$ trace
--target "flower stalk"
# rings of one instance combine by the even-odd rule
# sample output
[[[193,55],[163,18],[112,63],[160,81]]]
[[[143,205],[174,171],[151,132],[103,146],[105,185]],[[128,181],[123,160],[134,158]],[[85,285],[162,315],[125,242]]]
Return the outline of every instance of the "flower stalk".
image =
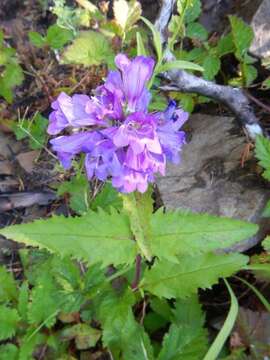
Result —
[[[138,247],[139,252],[149,261],[153,260],[152,259],[153,255],[151,248],[151,240],[152,234],[151,229],[151,225],[150,221],[153,210],[151,195],[152,191],[148,190],[147,192],[143,194],[136,192],[129,194],[122,195],[124,211],[128,214],[131,229]]]

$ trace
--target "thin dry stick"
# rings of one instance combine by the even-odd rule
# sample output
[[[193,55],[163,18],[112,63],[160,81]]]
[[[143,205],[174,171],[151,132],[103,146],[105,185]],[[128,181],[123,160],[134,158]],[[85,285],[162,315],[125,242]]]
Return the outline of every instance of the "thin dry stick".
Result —
[[[270,113],[270,106],[267,105],[262,102],[251,94],[246,90],[245,89],[245,93],[248,98],[259,106],[263,109],[269,113]]]
[[[179,91],[186,93],[194,93],[205,96],[224,104],[234,113],[251,138],[255,138],[257,134],[262,134],[263,131],[251,106],[248,99],[241,89],[228,86],[219,85],[215,83],[196,76],[185,71],[173,69],[169,71],[165,74],[166,78],[171,81],[172,85]],[[173,11],[176,0],[163,0],[161,9],[158,17],[155,23],[155,26],[160,33],[163,44],[166,45],[166,39],[167,27]],[[174,55],[167,48],[165,56],[165,61],[171,61],[175,60]]]

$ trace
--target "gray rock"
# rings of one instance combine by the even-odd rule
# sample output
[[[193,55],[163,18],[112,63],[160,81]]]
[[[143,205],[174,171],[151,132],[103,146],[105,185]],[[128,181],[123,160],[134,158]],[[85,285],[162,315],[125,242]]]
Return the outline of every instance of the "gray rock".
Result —
[[[253,18],[251,25],[254,31],[255,37],[250,50],[252,54],[260,58],[264,59],[270,57],[270,0],[263,0],[263,1]]]
[[[158,179],[158,186],[163,203],[168,208],[178,209],[179,208],[190,209],[195,212],[202,212],[256,222],[262,225],[262,232],[256,238],[250,239],[243,243],[239,244],[232,249],[242,251],[246,250],[258,242],[266,231],[267,223],[260,215],[267,201],[270,197],[270,189],[265,189],[266,185],[257,171],[256,159],[249,160],[242,169],[241,164],[241,156],[246,144],[246,139],[237,125],[234,118],[203,115],[198,114],[191,117],[187,125],[191,127],[191,141],[183,148],[181,165],[169,165],[166,176]]]
[[[261,4],[263,0],[201,0],[202,4],[202,13],[200,17],[200,21],[207,29],[210,32],[218,33],[220,35],[230,31],[230,26],[228,16],[233,14],[242,18],[245,22],[250,23],[256,12]]]

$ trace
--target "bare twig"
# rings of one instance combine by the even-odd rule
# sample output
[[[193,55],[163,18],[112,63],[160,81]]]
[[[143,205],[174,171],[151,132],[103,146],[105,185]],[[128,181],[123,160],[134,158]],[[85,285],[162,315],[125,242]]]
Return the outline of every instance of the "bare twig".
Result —
[[[166,78],[170,80],[175,89],[182,92],[189,93],[194,93],[206,96],[224,104],[233,112],[247,131],[251,138],[255,138],[257,134],[262,134],[263,132],[261,126],[259,125],[258,120],[247,98],[242,90],[238,88],[234,88],[230,86],[226,86],[215,84],[214,82],[208,81],[182,70],[172,69],[165,74]],[[165,35],[168,23],[172,14],[176,0],[163,0],[162,6],[158,17],[155,23],[156,28],[159,30],[164,45],[166,41]],[[165,55],[165,61],[171,61],[175,59],[173,54],[167,48]]]
[[[251,94],[246,90],[245,93],[248,98],[256,104],[267,112],[270,113],[270,106],[267,105],[262,102]]]

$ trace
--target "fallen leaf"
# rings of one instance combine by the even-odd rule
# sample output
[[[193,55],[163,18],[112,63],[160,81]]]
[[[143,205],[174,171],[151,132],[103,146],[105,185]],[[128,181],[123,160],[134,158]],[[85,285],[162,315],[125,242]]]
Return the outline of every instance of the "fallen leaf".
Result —
[[[13,173],[13,169],[12,165],[10,161],[4,160],[5,161],[0,161],[0,175],[12,175]]]
[[[248,352],[257,359],[262,359],[270,355],[270,314],[267,312],[255,312],[244,308],[240,308],[233,335],[230,342],[232,348],[236,348],[245,346]]]
[[[34,162],[38,156],[39,152],[35,150],[34,151],[24,152],[26,153],[21,153],[16,156],[16,158],[20,165],[27,173],[31,173],[33,171],[35,163]]]

